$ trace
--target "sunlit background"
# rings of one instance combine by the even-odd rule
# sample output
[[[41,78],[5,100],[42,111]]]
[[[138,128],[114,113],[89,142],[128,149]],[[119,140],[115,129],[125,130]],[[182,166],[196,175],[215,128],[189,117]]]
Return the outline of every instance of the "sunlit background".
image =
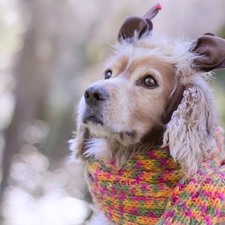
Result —
[[[90,215],[91,211],[90,205],[91,199],[83,178],[83,164],[78,162],[68,163],[69,152],[67,143],[75,129],[74,109],[82,93],[89,84],[95,80],[101,78],[101,69],[104,62],[110,53],[111,46],[116,40],[119,26],[127,15],[141,15],[157,1],[153,0],[29,0],[0,0],[0,180],[1,184],[0,197],[1,210],[0,225],[83,225]],[[206,32],[213,32],[225,38],[225,0],[212,1],[208,0],[161,0],[162,10],[154,20],[154,32],[173,38],[183,37],[193,39]],[[219,70],[211,84],[214,89],[214,97],[221,125],[225,128],[225,73]]]

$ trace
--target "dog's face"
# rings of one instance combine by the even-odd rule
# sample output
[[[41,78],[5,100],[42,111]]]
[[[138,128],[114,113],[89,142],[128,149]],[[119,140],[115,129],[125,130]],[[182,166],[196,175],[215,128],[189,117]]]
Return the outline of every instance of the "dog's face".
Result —
[[[135,151],[156,142],[151,142],[152,133],[158,135],[154,128],[160,128],[160,136],[156,143],[169,147],[171,156],[178,161],[187,173],[195,172],[202,160],[215,150],[215,129],[217,122],[210,90],[205,80],[210,75],[204,71],[209,71],[215,68],[223,68],[225,64],[221,63],[221,57],[214,53],[216,60],[211,61],[204,59],[211,55],[206,51],[214,52],[214,45],[220,45],[225,42],[210,34],[206,34],[199,38],[193,45],[189,42],[177,41],[173,42],[155,37],[148,36],[140,39],[134,39],[133,42],[123,41],[115,46],[115,55],[109,61],[102,75],[105,79],[96,82],[86,89],[78,107],[77,128],[77,135],[71,148],[75,151],[77,157],[95,154],[102,149],[106,152],[112,152],[111,157],[115,157],[116,160],[122,158],[130,152]],[[168,113],[167,120],[162,119]],[[211,42],[213,46],[208,47]],[[199,58],[198,54],[202,54]]]
[[[146,135],[150,132],[153,127],[162,126],[161,118],[176,87],[177,81],[175,74],[175,66],[153,55],[149,55],[149,49],[139,48],[132,48],[132,52],[126,53],[120,53],[113,57],[108,63],[103,73],[104,79],[93,83],[85,92],[80,104],[79,110],[82,122],[86,125],[92,134],[97,137],[108,137],[114,135],[119,142],[125,145],[135,144],[141,140]]]

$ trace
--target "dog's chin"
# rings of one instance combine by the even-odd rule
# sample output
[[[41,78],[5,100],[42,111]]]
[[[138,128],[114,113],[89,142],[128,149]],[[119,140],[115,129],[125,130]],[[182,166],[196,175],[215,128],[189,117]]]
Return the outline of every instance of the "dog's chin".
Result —
[[[93,115],[85,115],[83,119],[84,124],[88,129],[93,137],[100,138],[104,138],[110,140],[110,142],[116,141],[117,142],[124,146],[127,146],[134,145],[140,141],[142,136],[138,133],[141,133],[134,130],[127,129],[116,124],[112,124],[108,125],[107,120],[105,120],[100,117]]]
[[[133,145],[139,142],[140,140],[140,139],[135,131],[121,131],[115,130],[104,125],[102,126],[101,124],[93,122],[88,122],[86,125],[90,132],[94,137],[100,138],[104,138],[110,140],[110,142],[117,141],[115,142],[119,143],[124,146],[128,146]]]
[[[104,122],[98,118],[96,116],[94,119],[94,117],[90,119],[85,123],[85,124],[87,128],[88,128],[90,132],[94,137],[101,138],[106,138],[110,137],[110,133],[112,133],[104,126]]]

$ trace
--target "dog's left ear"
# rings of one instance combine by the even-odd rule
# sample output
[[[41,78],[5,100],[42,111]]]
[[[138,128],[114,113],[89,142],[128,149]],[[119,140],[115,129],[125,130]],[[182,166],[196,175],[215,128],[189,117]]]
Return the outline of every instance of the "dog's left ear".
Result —
[[[154,6],[142,17],[131,16],[127,17],[120,28],[118,36],[119,43],[120,42],[127,39],[132,40],[132,39],[135,35],[135,31],[136,31],[139,39],[152,30],[153,26],[151,19],[156,16],[158,12],[161,8],[161,4],[157,4]]]
[[[216,114],[213,105],[213,101],[211,97],[209,88],[207,84],[203,79],[199,77],[192,78],[192,83],[188,84],[185,88],[181,102],[178,106],[177,110],[174,111],[170,121],[166,126],[166,131],[164,132],[163,143],[163,147],[169,147],[171,156],[173,157],[175,161],[178,161],[187,175],[192,175],[196,173],[203,159],[208,158],[215,150],[215,134],[217,123]]]
[[[216,69],[225,68],[225,40],[219,37],[218,37],[211,33],[205,33],[196,40],[193,45],[190,51],[196,54],[197,56],[193,61],[193,67],[197,70],[208,72],[213,70]]]
[[[196,73],[196,77],[194,73],[187,84],[185,84],[185,88],[181,102],[178,107],[173,113],[171,119],[167,125],[163,140],[163,146],[169,146],[171,156],[180,163],[187,175],[195,174],[203,159],[206,158],[214,152],[216,147],[215,136],[215,132],[217,125],[216,115],[209,87],[204,79],[199,76],[199,73]],[[208,33],[201,36],[195,41],[190,50],[195,56],[192,66],[196,71],[208,72],[214,70],[214,69],[225,68],[225,40],[210,33]]]

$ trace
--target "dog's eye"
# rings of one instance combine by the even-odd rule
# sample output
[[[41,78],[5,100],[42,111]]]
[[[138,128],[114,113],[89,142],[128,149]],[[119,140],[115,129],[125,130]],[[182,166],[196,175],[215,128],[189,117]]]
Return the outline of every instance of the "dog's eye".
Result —
[[[157,82],[155,80],[152,76],[148,76],[144,78],[142,82],[146,87],[151,87],[149,88],[153,87],[156,87],[157,86]]]
[[[107,70],[105,73],[105,79],[109,79],[112,75],[112,71],[111,70]]]

